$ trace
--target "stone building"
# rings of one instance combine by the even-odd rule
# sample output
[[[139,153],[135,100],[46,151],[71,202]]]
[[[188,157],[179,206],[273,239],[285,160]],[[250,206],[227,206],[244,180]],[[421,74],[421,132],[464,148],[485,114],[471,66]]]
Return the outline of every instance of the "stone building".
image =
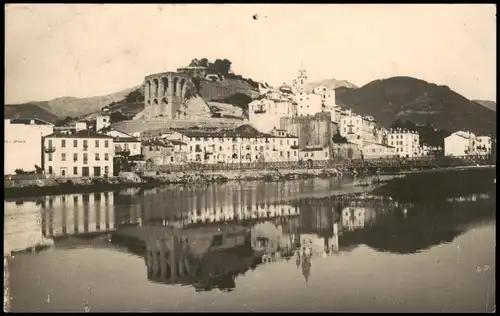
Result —
[[[332,130],[331,118],[330,113],[324,112],[322,113],[318,113],[313,116],[282,117],[280,121],[280,127],[288,133],[292,135],[297,135],[299,148],[301,150],[309,146],[329,147],[331,154],[332,139],[333,135]]]

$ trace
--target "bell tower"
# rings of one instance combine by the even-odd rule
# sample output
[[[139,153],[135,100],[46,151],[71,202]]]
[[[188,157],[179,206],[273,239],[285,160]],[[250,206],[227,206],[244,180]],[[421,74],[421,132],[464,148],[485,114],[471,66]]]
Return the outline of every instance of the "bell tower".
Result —
[[[307,93],[307,79],[306,70],[303,65],[303,63],[301,63],[301,66],[298,72],[298,76],[296,80],[296,93]]]

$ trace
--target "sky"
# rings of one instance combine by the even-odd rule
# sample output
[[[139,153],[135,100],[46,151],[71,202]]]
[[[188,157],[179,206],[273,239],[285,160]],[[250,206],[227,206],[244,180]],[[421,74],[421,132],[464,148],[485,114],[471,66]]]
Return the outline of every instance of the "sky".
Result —
[[[417,4],[268,4],[71,4],[12,4],[5,6],[5,103],[48,100],[64,96],[81,97],[104,95],[140,85],[146,75],[166,71],[173,71],[188,64],[193,58],[226,58],[232,61],[232,69],[235,73],[274,85],[291,83],[301,65],[305,66],[310,81],[334,78],[349,81],[358,86],[380,79],[396,76],[409,76],[447,86],[470,99],[496,100],[496,7],[492,4]]]

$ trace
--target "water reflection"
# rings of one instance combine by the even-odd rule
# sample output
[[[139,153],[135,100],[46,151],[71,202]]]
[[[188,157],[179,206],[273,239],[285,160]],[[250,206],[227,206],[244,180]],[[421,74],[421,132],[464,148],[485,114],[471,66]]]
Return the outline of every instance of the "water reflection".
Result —
[[[126,248],[131,253],[144,259],[144,274],[150,282],[193,286],[198,291],[220,290],[229,292],[235,288],[237,277],[261,265],[294,260],[307,283],[310,277],[314,260],[349,252],[360,245],[365,245],[378,251],[399,254],[412,254],[452,240],[472,227],[494,218],[495,197],[488,194],[477,194],[466,197],[422,203],[398,203],[388,198],[376,198],[363,195],[355,197],[330,196],[321,198],[291,199],[305,191],[300,182],[268,185],[242,186],[233,183],[220,187],[214,186],[186,187],[176,190],[162,188],[150,190],[133,189],[116,193],[76,194],[46,197],[35,201],[26,201],[21,205],[6,202],[6,242],[24,239],[27,244],[50,238],[55,239],[55,246],[67,244],[67,237],[85,236],[83,244],[90,245],[89,235],[111,235],[103,242]],[[324,184],[325,191],[331,190],[334,185]],[[23,248],[21,243],[10,248]]]

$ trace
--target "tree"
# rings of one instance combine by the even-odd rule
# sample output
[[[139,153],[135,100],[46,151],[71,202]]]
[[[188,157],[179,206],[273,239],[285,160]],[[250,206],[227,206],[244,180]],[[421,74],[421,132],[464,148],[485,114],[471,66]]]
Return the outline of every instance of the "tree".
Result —
[[[347,143],[348,142],[347,138],[344,137],[339,134],[341,133],[337,130],[336,134],[332,137],[332,141],[335,143],[339,144],[343,143]]]
[[[199,66],[203,67],[207,67],[209,66],[209,62],[207,58],[203,58],[199,60],[198,65]]]
[[[224,74],[222,75],[227,75],[229,72],[231,68],[231,64],[233,63],[227,59],[216,59],[215,62],[209,65],[209,69],[217,73]]]
[[[140,103],[144,100],[144,96],[142,91],[140,88],[129,93],[124,99],[125,103]]]
[[[119,112],[115,112],[111,113],[110,118],[110,122],[113,123],[119,122],[122,121],[127,120],[127,117],[122,113],[118,111]]]

